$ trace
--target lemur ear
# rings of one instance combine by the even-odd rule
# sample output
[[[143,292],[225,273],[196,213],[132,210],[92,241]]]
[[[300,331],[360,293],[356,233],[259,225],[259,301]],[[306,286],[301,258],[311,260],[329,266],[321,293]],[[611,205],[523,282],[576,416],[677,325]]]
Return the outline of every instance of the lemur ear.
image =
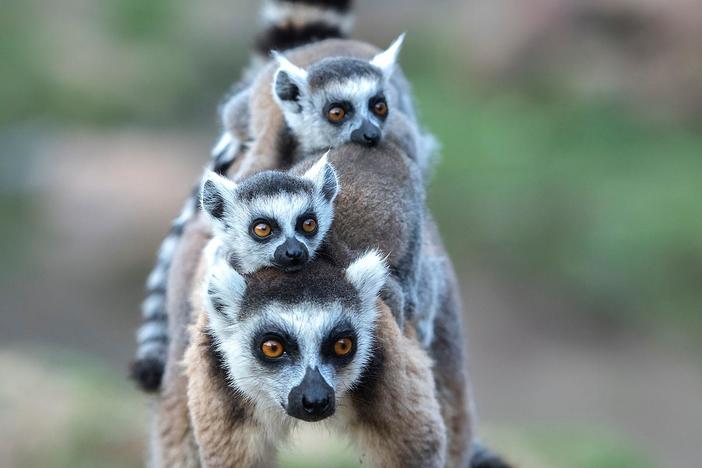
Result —
[[[378,54],[371,59],[370,64],[376,66],[381,69],[386,79],[392,74],[402,45],[405,37],[405,33],[402,33],[386,50]]]
[[[279,64],[279,67],[275,74],[273,81],[273,93],[280,106],[294,112],[300,112],[299,97],[307,91],[307,72],[303,69],[295,65],[282,55],[274,51],[273,56]]]
[[[388,273],[388,269],[385,260],[377,249],[372,249],[354,260],[347,268],[345,274],[348,281],[358,290],[362,300],[374,300],[384,285]]]
[[[210,217],[215,222],[222,225],[225,214],[225,209],[234,195],[236,185],[233,181],[214,172],[208,171],[203,179],[200,198],[202,208]]]
[[[339,181],[335,170],[332,165],[328,162],[328,153],[325,153],[313,166],[304,173],[304,177],[311,180],[315,185],[317,191],[321,193],[328,202],[332,202],[337,196],[339,189]]]
[[[210,320],[210,324],[217,332],[223,332],[235,319],[243,297],[246,287],[245,279],[223,258],[217,258],[210,266],[207,279],[204,286],[204,303]]]

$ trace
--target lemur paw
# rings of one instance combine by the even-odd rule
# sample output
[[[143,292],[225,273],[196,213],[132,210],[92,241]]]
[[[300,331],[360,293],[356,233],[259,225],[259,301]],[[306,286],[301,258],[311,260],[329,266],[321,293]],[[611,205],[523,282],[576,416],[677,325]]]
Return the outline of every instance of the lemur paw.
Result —
[[[512,468],[514,467],[489,449],[477,443],[473,450],[473,453],[470,460],[469,468]]]
[[[130,367],[130,376],[142,390],[149,393],[158,391],[160,387],[164,371],[165,365],[161,359],[153,357],[146,357],[134,360]]]

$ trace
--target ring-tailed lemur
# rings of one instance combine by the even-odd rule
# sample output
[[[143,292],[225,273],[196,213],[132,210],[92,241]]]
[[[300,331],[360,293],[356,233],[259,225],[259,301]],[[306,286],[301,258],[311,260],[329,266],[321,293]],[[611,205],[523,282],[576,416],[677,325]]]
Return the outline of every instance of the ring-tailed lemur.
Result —
[[[224,174],[239,153],[246,151],[248,140],[252,137],[246,130],[236,133],[233,128],[245,129],[249,117],[248,106],[237,106],[236,103],[247,101],[248,95],[247,88],[256,74],[268,60],[271,50],[281,51],[330,38],[343,38],[349,33],[352,25],[351,0],[265,0],[261,15],[263,29],[256,42],[250,66],[245,72],[241,83],[235,87],[246,91],[231,94],[220,110],[225,127],[225,131],[213,151],[209,169],[219,174]],[[159,388],[167,355],[169,338],[167,325],[166,294],[171,261],[185,226],[197,212],[199,205],[199,185],[187,200],[179,216],[175,219],[167,236],[161,243],[155,264],[146,282],[146,298],[142,304],[142,324],[137,333],[137,353],[131,368],[131,375],[145,391],[155,391]],[[229,110],[236,107],[243,111],[234,116]],[[269,164],[268,170],[276,167]]]
[[[314,258],[332,224],[334,213],[333,204],[339,190],[337,175],[325,155],[301,176],[279,171],[264,171],[245,179],[239,184],[210,171],[202,184],[202,207],[209,216],[214,228],[215,236],[221,244],[231,265],[241,274],[248,274],[265,267],[275,267],[287,271],[298,271]]]
[[[198,457],[205,466],[273,466],[277,450],[300,421],[309,422],[324,421],[325,426],[350,436],[358,444],[364,464],[380,467],[444,467],[446,458],[446,432],[440,413],[431,372],[431,363],[413,340],[405,338],[388,311],[376,298],[388,272],[379,252],[371,250],[341,267],[320,257],[302,271],[293,275],[268,268],[246,276],[239,275],[218,252],[216,239],[206,250],[205,280],[193,300],[198,321],[185,362],[190,381],[188,386],[189,406]]]

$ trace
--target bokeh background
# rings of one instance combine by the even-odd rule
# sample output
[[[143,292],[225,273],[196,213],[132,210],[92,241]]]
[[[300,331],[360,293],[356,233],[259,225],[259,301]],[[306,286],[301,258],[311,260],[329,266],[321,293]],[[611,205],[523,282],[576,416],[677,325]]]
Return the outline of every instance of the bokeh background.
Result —
[[[484,439],[524,467],[698,467],[702,428],[702,10],[697,0],[452,0],[359,0],[355,36],[385,47],[400,31],[409,34],[400,60],[414,86],[422,121],[441,139],[443,155],[430,189],[430,202],[461,278],[472,375]],[[0,467],[140,466],[144,452],[148,402],[126,379],[143,284],[159,242],[199,174],[217,134],[216,105],[245,64],[259,4],[252,0],[7,0],[0,16]],[[282,456],[285,466],[353,466],[357,456],[339,440],[322,444],[305,435]]]

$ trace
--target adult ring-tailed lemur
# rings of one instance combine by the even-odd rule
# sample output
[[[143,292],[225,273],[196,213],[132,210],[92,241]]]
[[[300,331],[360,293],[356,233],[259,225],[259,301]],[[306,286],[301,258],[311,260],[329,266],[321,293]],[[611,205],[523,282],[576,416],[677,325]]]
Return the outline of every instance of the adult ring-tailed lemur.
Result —
[[[366,337],[379,346],[358,364],[352,392],[329,393],[315,401],[327,403],[309,407],[330,420],[360,425],[353,432],[373,463],[389,466],[469,466],[501,466],[506,466],[482,448],[472,450],[471,407],[460,322],[460,308],[453,273],[434,226],[424,207],[424,186],[433,139],[418,130],[407,85],[394,65],[400,41],[383,52],[366,44],[345,40],[324,40],[293,49],[275,61],[250,72],[245,85],[222,105],[224,131],[211,168],[242,182],[234,187],[211,175],[204,206],[223,234],[235,232],[234,219],[223,215],[234,206],[252,208],[255,197],[297,193],[249,181],[246,177],[265,169],[290,169],[291,187],[302,190],[305,174],[325,194],[326,171],[312,170],[322,151],[332,148],[328,156],[341,187],[334,190],[336,217],[318,258],[295,273],[267,267],[240,277],[247,255],[229,256],[225,238],[205,260],[199,260],[211,226],[195,213],[197,205],[193,200],[162,248],[158,259],[163,268],[151,277],[161,312],[147,306],[140,338],[144,343],[135,367],[142,383],[158,388],[164,363],[166,371],[157,411],[153,463],[171,467],[194,457],[212,465],[259,464],[285,436],[281,431],[255,431],[255,426],[281,420],[274,411],[269,422],[259,411],[277,398],[241,398],[242,382],[251,378],[260,382],[263,374],[237,377],[238,363],[249,358],[244,350],[235,351],[245,335],[229,335],[230,327],[251,325],[245,317],[265,308],[267,320],[256,326],[284,323],[292,334],[287,338],[265,340],[255,346],[256,353],[277,352],[315,341],[303,334],[327,333],[334,330],[301,326],[292,319],[310,308],[303,298],[315,304],[345,304],[360,292],[359,301],[368,303],[367,276],[374,274],[369,257],[356,256],[358,264],[337,259],[354,259],[353,253],[376,247],[389,257],[381,308],[339,309],[348,329],[336,338],[360,345]],[[339,37],[348,16],[349,1],[266,2],[267,30],[259,44],[272,44],[280,51],[314,37]],[[310,252],[305,227],[318,223],[317,212],[278,210],[286,216],[248,217],[242,232],[261,245],[273,236],[280,218],[292,220],[285,242],[294,238]],[[295,388],[303,399],[329,384],[331,376],[311,371]],[[374,330],[353,321],[354,310],[374,310]],[[290,386],[287,402],[278,401],[291,416],[305,420],[305,404],[299,414]],[[331,395],[350,404],[355,411],[328,415]],[[267,259],[291,263],[298,252],[275,249]],[[393,435],[386,447],[375,447],[370,441],[380,430]],[[339,291],[326,277],[345,276],[353,288]],[[396,433],[390,427],[399,424],[405,428],[416,423],[427,431]],[[422,404],[414,419],[397,408]],[[246,433],[261,435],[248,446],[241,437]],[[406,319],[405,337],[392,332]],[[185,376],[179,366],[187,348]],[[211,284],[202,298],[200,283]],[[323,143],[304,134],[309,128]],[[320,130],[320,125],[330,125],[325,137]],[[190,309],[189,291],[197,290]],[[268,440],[265,435],[278,434],[280,439]],[[383,311],[397,319],[388,323]],[[171,308],[165,313],[166,291]],[[191,336],[185,331],[195,322]],[[256,284],[259,293],[248,294]]]

